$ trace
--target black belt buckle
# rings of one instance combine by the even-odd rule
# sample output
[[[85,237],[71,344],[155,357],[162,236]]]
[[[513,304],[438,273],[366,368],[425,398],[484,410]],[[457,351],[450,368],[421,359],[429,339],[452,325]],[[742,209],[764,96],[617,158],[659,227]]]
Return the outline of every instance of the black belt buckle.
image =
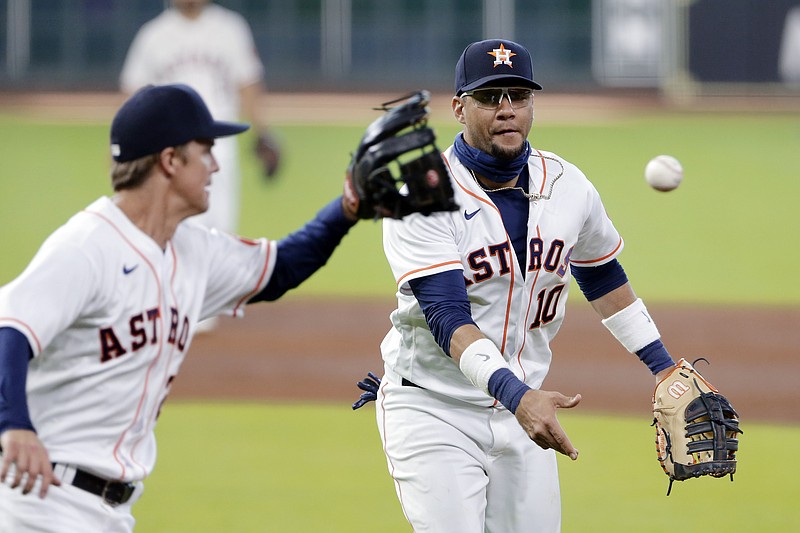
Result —
[[[74,477],[71,484],[76,487],[86,491],[102,498],[104,502],[113,507],[127,502],[132,496],[136,488],[136,484],[117,481],[113,481],[105,479],[80,469],[76,469]]]
[[[135,485],[131,483],[113,482],[107,482],[100,495],[105,502],[111,506],[116,506],[127,502],[131,497],[135,489]]]

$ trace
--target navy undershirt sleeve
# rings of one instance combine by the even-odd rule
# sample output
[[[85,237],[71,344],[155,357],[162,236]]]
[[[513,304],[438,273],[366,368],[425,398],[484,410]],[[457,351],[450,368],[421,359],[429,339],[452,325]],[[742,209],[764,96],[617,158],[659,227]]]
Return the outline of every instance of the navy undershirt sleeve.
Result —
[[[425,316],[428,326],[436,341],[446,354],[450,356],[450,341],[455,330],[462,325],[475,323],[471,315],[471,308],[468,298],[462,270],[450,270],[448,271],[410,280],[409,284]]]
[[[628,282],[627,277],[620,263],[615,258],[613,260],[602,265],[590,267],[579,267],[571,264],[571,272],[577,283],[580,289],[588,301],[593,301],[618,288]]]
[[[266,287],[247,303],[276,300],[288,291],[298,286],[325,264],[348,231],[356,223],[345,217],[341,204],[341,196],[322,208],[315,217],[300,229],[277,242],[276,262],[273,273]]]
[[[34,430],[28,411],[26,392],[26,384],[28,364],[32,356],[32,351],[27,339],[22,333],[13,328],[3,326],[0,330],[0,434],[7,430],[14,429],[21,429]]]
[[[654,375],[661,371],[674,365],[674,361],[661,340],[657,339],[640,350],[636,351],[636,355],[645,363]]]

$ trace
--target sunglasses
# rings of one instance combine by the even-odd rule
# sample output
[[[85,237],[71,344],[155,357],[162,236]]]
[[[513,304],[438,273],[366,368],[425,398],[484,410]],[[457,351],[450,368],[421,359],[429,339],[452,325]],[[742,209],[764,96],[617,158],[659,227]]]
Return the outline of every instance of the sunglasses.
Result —
[[[469,96],[475,100],[477,107],[487,109],[497,109],[502,103],[503,96],[506,96],[512,108],[516,110],[530,105],[533,97],[533,90],[528,88],[516,87],[494,87],[492,88],[482,88],[464,92],[461,96]]]

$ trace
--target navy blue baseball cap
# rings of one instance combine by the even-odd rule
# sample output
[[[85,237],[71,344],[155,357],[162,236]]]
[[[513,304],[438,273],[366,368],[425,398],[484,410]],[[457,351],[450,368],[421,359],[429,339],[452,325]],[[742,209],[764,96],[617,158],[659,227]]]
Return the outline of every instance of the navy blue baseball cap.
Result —
[[[456,66],[455,77],[455,94],[459,95],[466,91],[472,90],[499,80],[507,80],[516,86],[527,87],[537,90],[541,90],[542,86],[534,81],[531,56],[526,48],[513,41],[501,39],[490,39],[472,43],[467,46],[461,55]]]
[[[117,162],[131,161],[147,155],[157,153],[167,147],[178,146],[197,139],[212,139],[237,134],[247,130],[250,125],[214,120],[203,100],[195,90],[183,84],[171,85],[148,85],[139,90],[128,99],[117,112],[111,124],[110,138],[112,157]]]

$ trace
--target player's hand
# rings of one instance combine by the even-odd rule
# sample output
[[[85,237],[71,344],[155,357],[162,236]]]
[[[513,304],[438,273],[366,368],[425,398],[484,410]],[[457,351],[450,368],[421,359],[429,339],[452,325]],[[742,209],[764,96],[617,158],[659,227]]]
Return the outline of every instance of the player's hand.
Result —
[[[361,201],[352,181],[352,171],[348,170],[345,177],[343,188],[342,205],[345,216],[352,221],[357,221],[361,219],[359,215],[359,207]],[[391,217],[393,213],[383,206],[375,205],[373,209],[377,217]]]
[[[359,200],[358,196],[353,187],[350,174],[348,173],[345,180],[343,188],[342,203],[343,210],[346,218],[352,221],[356,221],[359,220],[358,214]]]
[[[3,451],[2,460],[0,467],[0,482],[5,482],[13,464],[15,468],[14,476],[10,483],[12,489],[21,486],[23,494],[29,494],[33,489],[37,479],[41,477],[39,497],[44,498],[49,490],[50,485],[61,486],[61,481],[55,477],[48,453],[35,432],[28,430],[7,430],[0,437],[0,445]]]
[[[531,439],[543,449],[551,449],[568,456],[573,460],[577,459],[579,452],[572,444],[557,419],[556,412],[557,408],[573,408],[581,401],[580,393],[570,398],[558,392],[536,390],[532,389],[524,394],[515,413],[516,418]]]

